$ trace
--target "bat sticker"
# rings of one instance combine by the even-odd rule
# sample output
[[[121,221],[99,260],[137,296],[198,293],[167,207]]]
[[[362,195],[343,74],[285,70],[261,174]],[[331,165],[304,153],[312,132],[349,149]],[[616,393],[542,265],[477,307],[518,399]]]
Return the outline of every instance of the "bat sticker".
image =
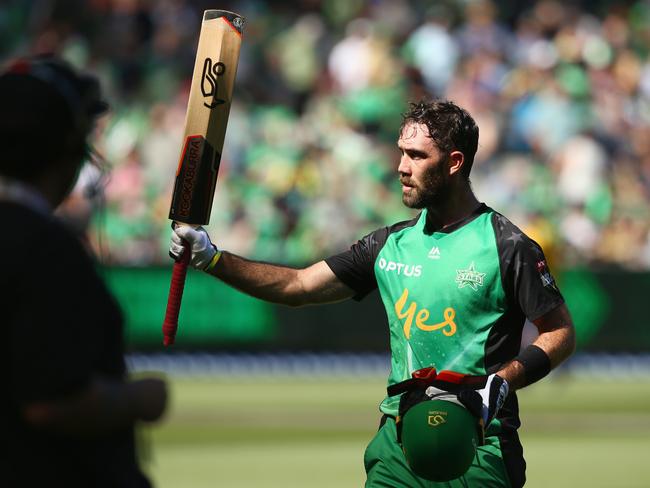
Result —
[[[194,135],[188,137],[180,159],[170,212],[170,219],[200,224],[209,219],[211,205],[221,156],[202,135]],[[197,184],[197,182],[205,182],[205,185]]]
[[[204,101],[204,106],[208,108],[213,109],[217,106],[225,103],[225,100],[217,98],[218,88],[218,77],[224,74],[226,70],[225,64],[221,62],[214,63],[211,58],[207,57],[204,62],[201,84],[201,89],[202,93],[205,98],[212,98],[212,102]]]

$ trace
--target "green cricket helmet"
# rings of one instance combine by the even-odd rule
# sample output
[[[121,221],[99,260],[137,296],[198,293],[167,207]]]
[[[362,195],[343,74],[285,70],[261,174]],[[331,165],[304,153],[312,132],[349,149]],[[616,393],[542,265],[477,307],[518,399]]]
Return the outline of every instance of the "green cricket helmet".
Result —
[[[462,476],[469,468],[475,456],[479,440],[478,419],[458,402],[450,399],[438,399],[421,401],[410,407],[400,419],[400,439],[403,451],[409,466],[417,476],[433,481],[449,481]]]

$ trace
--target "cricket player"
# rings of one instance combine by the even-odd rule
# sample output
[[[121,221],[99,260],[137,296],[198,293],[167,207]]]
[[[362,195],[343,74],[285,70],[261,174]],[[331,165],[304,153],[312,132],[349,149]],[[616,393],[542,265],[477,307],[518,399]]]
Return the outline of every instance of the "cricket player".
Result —
[[[391,364],[388,387],[400,384],[421,368],[432,368],[488,378],[480,392],[480,415],[485,437],[465,475],[451,481],[435,482],[418,477],[409,467],[397,439],[396,428],[400,396],[387,396],[379,406],[383,416],[380,429],[365,451],[366,487],[521,487],[525,482],[525,462],[517,431],[520,424],[516,391],[542,378],[574,351],[574,328],[562,296],[546,262],[542,249],[504,216],[477,200],[470,185],[470,174],[478,143],[479,128],[468,112],[449,101],[424,101],[412,104],[404,116],[397,143],[401,156],[398,167],[403,204],[422,211],[413,219],[383,227],[363,237],[348,250],[302,269],[251,261],[215,247],[204,229],[178,225],[173,231],[170,253],[177,258],[183,251],[183,239],[191,245],[191,265],[248,294],[272,302],[295,306],[332,302],[352,298],[358,301],[377,287],[386,310],[390,332]],[[537,337],[532,344],[521,346],[522,332],[527,319],[537,328]]]
[[[82,164],[88,159],[88,143],[96,118],[106,109],[97,80],[52,57],[36,57],[12,61],[0,74],[0,217],[5,230],[0,246],[3,263],[0,278],[0,305],[3,311],[1,359],[5,382],[0,408],[0,440],[4,454],[0,459],[0,487],[63,487],[67,488],[116,487],[145,488],[151,486],[138,465],[134,435],[135,422],[157,420],[164,412],[167,396],[164,381],[154,378],[127,381],[123,352],[123,321],[120,308],[110,294],[81,242],[52,213],[72,189]]]

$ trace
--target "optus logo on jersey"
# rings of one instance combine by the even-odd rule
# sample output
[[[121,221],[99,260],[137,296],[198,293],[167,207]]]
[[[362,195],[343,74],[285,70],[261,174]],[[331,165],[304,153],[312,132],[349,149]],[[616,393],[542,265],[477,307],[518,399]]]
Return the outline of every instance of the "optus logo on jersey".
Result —
[[[384,258],[380,258],[378,262],[379,268],[387,272],[394,272],[399,275],[404,275],[410,277],[420,277],[422,273],[422,265],[409,265],[402,263],[392,261],[388,261]]]
[[[456,333],[457,327],[454,321],[455,315],[455,310],[451,307],[445,308],[443,315],[444,321],[434,324],[427,324],[426,322],[430,316],[430,311],[426,308],[418,309],[416,301],[412,301],[406,310],[404,310],[410,292],[405,288],[401,296],[395,304],[394,309],[399,319],[405,319],[403,327],[405,337],[409,339],[413,322],[415,321],[416,327],[424,331],[430,331],[441,330],[445,336],[452,336]]]

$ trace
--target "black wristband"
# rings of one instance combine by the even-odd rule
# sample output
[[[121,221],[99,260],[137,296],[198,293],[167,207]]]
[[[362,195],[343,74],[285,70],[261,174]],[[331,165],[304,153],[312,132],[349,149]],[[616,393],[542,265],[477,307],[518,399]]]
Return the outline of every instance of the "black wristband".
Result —
[[[539,380],[547,375],[551,370],[551,366],[550,359],[546,353],[539,347],[531,344],[524,349],[514,360],[522,364],[525,376],[525,387]]]

